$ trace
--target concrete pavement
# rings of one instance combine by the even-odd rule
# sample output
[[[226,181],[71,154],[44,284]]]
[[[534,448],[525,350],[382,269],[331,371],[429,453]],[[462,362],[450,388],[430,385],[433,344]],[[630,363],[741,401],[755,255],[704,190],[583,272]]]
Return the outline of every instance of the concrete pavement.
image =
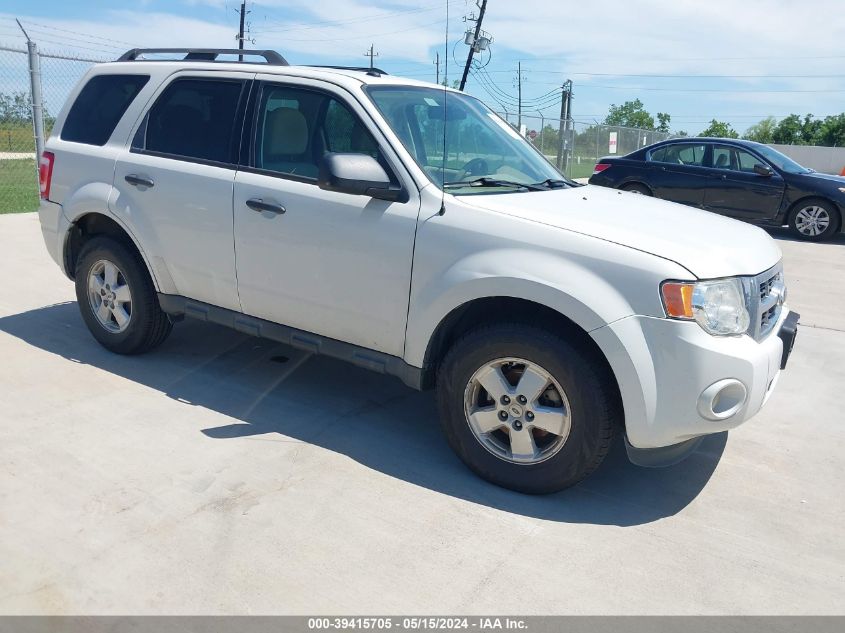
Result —
[[[117,357],[97,346],[80,319],[71,286],[44,251],[35,214],[0,216],[0,614],[273,614],[599,614],[845,614],[845,494],[845,431],[841,393],[845,378],[845,237],[824,246],[782,240],[792,305],[804,320],[790,365],[764,412],[736,431],[709,438],[692,458],[671,469],[645,470],[630,465],[618,445],[598,472],[570,492],[533,498],[498,489],[474,477],[451,453],[439,431],[432,395],[413,392],[395,380],[196,321],[181,322],[161,349],[141,357]]]

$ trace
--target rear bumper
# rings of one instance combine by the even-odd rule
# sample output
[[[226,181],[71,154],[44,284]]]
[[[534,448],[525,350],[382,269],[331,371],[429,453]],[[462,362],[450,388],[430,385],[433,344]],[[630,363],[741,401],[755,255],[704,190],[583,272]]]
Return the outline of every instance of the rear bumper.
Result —
[[[784,352],[784,342],[778,335],[790,312],[784,309],[776,326],[760,343],[748,336],[734,337],[715,337],[704,332],[696,323],[633,315],[590,333],[604,352],[615,373],[623,399],[627,439],[633,449],[655,449],[675,446],[701,436],[733,429],[752,417],[764,406],[778,381]]]
[[[64,257],[65,243],[70,223],[65,216],[61,205],[47,200],[41,200],[39,207],[39,218],[42,234],[47,250],[51,257],[66,275]]]

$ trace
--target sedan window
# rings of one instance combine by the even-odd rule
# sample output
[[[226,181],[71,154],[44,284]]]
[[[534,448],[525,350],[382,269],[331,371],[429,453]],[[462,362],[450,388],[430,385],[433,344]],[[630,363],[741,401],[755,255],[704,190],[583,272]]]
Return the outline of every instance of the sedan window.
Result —
[[[750,173],[754,172],[755,165],[762,164],[766,164],[761,159],[746,151],[736,148],[724,146],[715,146],[712,153],[713,168]]]
[[[686,143],[668,145],[650,152],[649,160],[655,162],[667,163],[679,165],[702,166],[704,161],[705,151],[706,147],[704,144]]]

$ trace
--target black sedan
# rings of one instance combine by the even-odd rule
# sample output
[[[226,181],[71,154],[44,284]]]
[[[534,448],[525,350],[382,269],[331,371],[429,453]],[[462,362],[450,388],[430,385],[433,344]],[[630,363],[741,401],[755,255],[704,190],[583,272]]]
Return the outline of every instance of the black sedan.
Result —
[[[680,138],[657,143],[621,157],[605,157],[599,161],[589,182],[596,185],[611,187],[682,203],[758,224],[778,226],[788,225],[799,238],[818,241],[831,238],[842,228],[845,211],[845,178],[817,173],[800,165],[771,147],[750,141],[712,138]]]

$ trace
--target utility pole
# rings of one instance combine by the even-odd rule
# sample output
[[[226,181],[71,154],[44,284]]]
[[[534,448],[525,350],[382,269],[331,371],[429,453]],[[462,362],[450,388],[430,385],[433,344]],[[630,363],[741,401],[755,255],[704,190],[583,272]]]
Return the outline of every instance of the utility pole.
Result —
[[[244,31],[246,11],[246,0],[242,0],[240,10],[240,23],[238,37],[238,49],[243,51],[244,47]],[[243,55],[239,55],[239,61],[243,61]]]
[[[518,97],[518,115],[517,128],[521,135],[522,125],[521,121],[522,119],[522,86],[523,78],[521,70],[521,59],[518,63],[518,73],[517,77]]]
[[[433,62],[436,66],[436,82],[439,86],[440,82],[440,63],[439,52],[437,52],[436,55],[436,60]]]
[[[374,61],[373,63],[374,58],[380,55],[374,52],[374,45],[372,44],[368,51],[365,51],[364,56],[369,57],[370,61],[370,70],[374,70]]]
[[[468,74],[479,37],[481,30],[482,23],[486,9],[487,4],[487,0],[482,0],[479,16],[476,21],[473,42],[470,46],[467,59],[459,87],[459,91],[463,91],[465,86]]]
[[[540,139],[540,149],[541,153],[545,156],[544,145],[544,127],[545,129],[544,120],[544,115],[542,111],[538,110],[536,111],[540,117],[541,122]]]
[[[564,172],[567,166],[566,164],[567,152],[565,145],[571,114],[572,81],[568,78],[562,87],[559,133],[559,142],[556,161],[559,171]]]

